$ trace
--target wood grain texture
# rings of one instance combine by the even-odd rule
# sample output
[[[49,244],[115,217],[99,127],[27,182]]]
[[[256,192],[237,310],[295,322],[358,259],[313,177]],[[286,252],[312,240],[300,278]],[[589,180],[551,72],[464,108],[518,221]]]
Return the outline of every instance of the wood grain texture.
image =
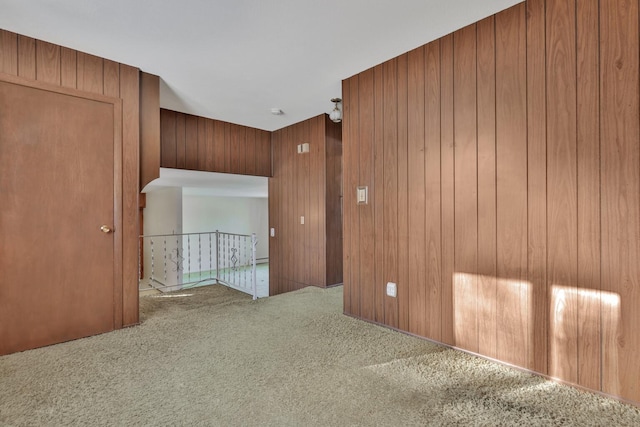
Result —
[[[478,227],[478,199],[477,106],[476,25],[471,25],[454,33],[454,144],[454,229],[455,233],[454,280],[454,329],[456,345],[474,352],[478,352],[478,279],[477,275]]]
[[[123,258],[122,273],[122,321],[116,321],[117,325],[126,326],[137,324],[139,320],[139,295],[137,279],[138,275],[138,236],[142,234],[138,220],[140,167],[140,72],[137,68],[122,64],[120,64],[120,95],[122,99],[122,113],[123,117],[122,136],[124,143],[122,147],[122,221],[121,232]]]
[[[198,170],[198,117],[191,115],[185,115],[185,168],[189,170]]]
[[[442,299],[443,287],[442,268],[443,264],[442,255],[441,186],[441,82],[440,41],[435,41],[425,46],[425,161],[424,165],[425,181],[425,214],[426,274],[427,285],[425,306],[426,310],[426,337],[436,340],[442,340]]]
[[[322,185],[331,175],[328,169],[329,151],[329,141],[323,137],[328,131],[323,117],[319,116],[310,121],[309,141],[315,141],[310,146],[310,151],[307,162],[308,166],[307,186],[308,192],[305,199],[306,227],[307,235],[306,246],[312,255],[308,258],[306,272],[309,282],[313,281],[318,286],[326,286],[331,270],[328,256],[326,265],[320,261],[322,259],[321,250],[322,242],[326,242],[328,254],[329,250],[329,235],[326,231],[327,222],[333,217],[329,213],[329,203],[325,208],[324,198],[331,199],[329,188]],[[340,265],[342,265],[342,252],[340,252]],[[342,235],[340,230],[338,236]],[[341,230],[341,221],[339,225]]]
[[[343,282],[342,219],[340,202],[341,170],[341,135],[340,126],[328,121],[328,117],[324,114],[273,132],[267,147],[273,147],[273,176],[270,180],[270,189],[276,192],[275,198],[269,197],[270,215],[270,227],[275,228],[275,237],[271,239],[270,249],[274,249],[276,254],[270,254],[270,281],[270,294],[275,295],[309,286],[325,287]],[[297,152],[297,146],[304,142],[309,142],[310,152],[301,154]],[[256,131],[259,138],[268,133],[264,131]],[[301,215],[305,217],[304,225],[300,220]]]
[[[529,295],[531,290],[527,278],[527,171],[526,108],[525,10],[524,3],[496,15],[496,117],[497,235],[498,282],[497,287],[497,301],[510,309],[498,311],[497,354],[499,359],[522,366],[528,366],[528,347],[532,331],[529,326]]]
[[[373,97],[369,70],[343,81],[345,113],[358,97],[358,129],[350,129],[351,119],[344,124],[348,142],[358,146],[358,154],[345,156],[344,169],[363,168],[372,155],[373,175],[370,193],[373,212],[374,252],[363,242],[344,244],[359,257],[345,257],[345,272],[357,266],[361,278],[372,269],[374,280],[359,280],[360,301],[350,300],[344,312],[360,304],[362,317],[417,334],[639,403],[640,387],[634,379],[640,375],[640,338],[634,332],[640,319],[634,308],[640,300],[638,256],[640,252],[640,47],[637,0],[529,0],[407,54],[407,95],[404,99],[403,55],[373,68]],[[408,254],[408,306],[384,296],[384,285],[393,276],[403,283],[400,265]],[[360,239],[371,226],[365,210],[345,208],[345,225],[358,220]],[[424,233],[424,272],[411,258],[423,250],[420,234]],[[367,316],[370,292],[374,295],[374,319]],[[403,209],[406,201],[409,235],[404,235]],[[424,52],[424,67],[418,66],[420,52]],[[403,152],[405,118],[407,153]],[[465,293],[455,289],[462,279]],[[475,285],[477,298],[463,297],[472,294]],[[423,74],[425,87],[416,82]],[[460,308],[460,299],[471,302]],[[418,98],[424,92],[424,107]]]
[[[478,179],[478,226],[477,230],[478,304],[478,353],[491,357],[496,357],[497,345],[496,338],[498,303],[495,298],[496,294],[497,263],[496,256],[496,139],[496,110],[495,29],[495,18],[492,16],[477,23],[477,115],[478,129],[477,133]]]
[[[374,68],[374,170],[373,185],[369,192],[374,211],[374,221],[376,233],[375,238],[375,253],[374,260],[375,282],[373,283],[375,300],[375,321],[384,325],[385,313],[385,285],[384,260],[384,229],[385,225],[384,218],[385,195],[384,174],[384,108],[384,69],[381,64]],[[351,167],[350,163],[343,159],[345,170]],[[343,102],[345,109],[349,108],[348,103]],[[351,267],[345,263],[345,272]],[[345,203],[348,195],[345,191],[344,197]],[[349,146],[345,141],[345,151]],[[348,217],[345,210],[345,222]],[[348,83],[344,82],[343,88]]]
[[[398,253],[397,265],[398,273],[398,327],[403,330],[408,330],[409,312],[409,256],[407,243],[409,239],[408,216],[408,177],[407,173],[408,157],[408,69],[408,54],[398,56],[397,63],[398,95],[397,122],[398,148],[398,221],[397,243]]]
[[[640,376],[640,336],[637,332],[640,316],[637,305],[640,300],[639,266],[637,262],[640,255],[640,208],[639,145],[638,52],[638,2],[629,0],[600,1],[600,111],[601,127],[600,134],[602,139],[600,165],[601,178],[602,280],[602,391],[640,403],[640,384],[637,380]]]
[[[324,182],[326,187],[325,192],[319,191],[316,203],[320,206],[325,205],[325,215],[318,218],[319,237],[320,243],[324,237],[326,241],[327,266],[326,271],[326,286],[330,286],[343,283],[343,240],[342,227],[343,223],[342,206],[343,195],[342,188],[343,171],[342,166],[342,154],[343,150],[342,137],[342,124],[330,122],[327,115],[323,115],[325,126],[326,157],[324,162],[317,162],[319,168],[314,170],[314,176],[318,176],[317,185],[322,186]],[[321,272],[322,267],[321,263],[317,262],[318,268]],[[314,136],[321,139],[321,134]]]
[[[121,112],[122,116],[121,139],[121,150],[118,155],[122,158],[122,167],[114,171],[119,180],[118,188],[122,188],[122,197],[116,201],[115,210],[121,212],[123,218],[117,228],[121,230],[116,239],[125,256],[118,264],[115,274],[122,279],[123,287],[116,297],[121,304],[115,320],[116,327],[137,323],[138,319],[137,296],[138,197],[139,187],[140,95],[138,69],[108,61],[106,75],[103,66],[103,59],[67,48],[58,46],[42,41],[0,30],[0,63],[4,72],[66,88],[79,89],[85,93],[101,94],[107,90],[105,94],[122,99]]]
[[[20,35],[19,35],[17,36],[18,48],[18,76],[29,79],[34,80],[36,79],[37,68],[36,61],[36,39]]]
[[[245,174],[250,175],[256,175],[256,159],[257,155],[256,146],[256,133],[257,129],[253,128],[246,128],[245,149]],[[212,152],[213,147],[211,145],[210,151]]]
[[[352,260],[353,253],[351,247],[351,241],[357,239],[357,234],[353,227],[353,223],[357,218],[357,213],[355,210],[355,204],[356,200],[353,191],[352,173],[348,172],[350,170],[345,168],[345,173],[343,177],[343,189],[342,210],[344,213],[345,221],[342,228],[342,255],[344,267],[343,275],[344,283],[344,290],[343,303],[345,313],[356,313],[351,303],[351,293],[353,292],[354,284],[352,278],[352,270],[361,267]],[[357,126],[354,119],[350,118],[354,103],[356,106],[359,100],[352,100],[352,96],[351,86],[357,84],[357,79],[353,78],[348,80],[343,80],[342,85],[342,127],[344,147],[342,154],[342,158],[345,164],[355,165],[357,161],[356,153],[353,146],[353,135],[350,128]]]
[[[214,154],[213,171],[221,172],[224,171],[225,149],[225,141],[224,143],[225,133],[224,122],[214,120],[213,125],[213,129],[214,139],[213,143],[214,145],[213,150]]]
[[[383,228],[384,278],[383,286],[388,282],[398,283],[398,201],[398,77],[398,59],[393,59],[383,64],[384,86],[383,122],[384,154],[384,224]],[[385,295],[385,324],[393,328],[398,328],[398,299]],[[355,139],[351,128],[352,135],[351,140]]]
[[[176,113],[175,119],[176,125],[176,167],[180,169],[186,169],[186,115],[182,113]]]
[[[532,324],[535,325],[532,343],[529,347],[528,358],[533,369],[539,372],[548,373],[548,319],[549,315],[547,285],[547,166],[546,55],[545,0],[532,0],[527,2],[527,111],[528,165],[528,280],[532,288],[531,295],[532,299],[531,306]]]
[[[160,111],[160,119],[161,129],[160,133],[161,139],[161,167],[174,168],[177,166],[176,159],[176,113],[172,111],[164,109]]]
[[[159,177],[161,140],[160,133],[160,80],[158,76],[142,72],[140,74],[140,189],[144,188],[147,184]]]
[[[81,52],[77,52],[77,88],[84,91],[92,93],[101,94],[103,93],[104,76],[103,75],[103,59],[99,57]]]
[[[103,71],[104,75],[103,82],[103,94],[109,96],[115,97],[119,97],[120,91],[120,68],[118,63],[113,61],[107,60],[105,59],[103,63]]]
[[[599,389],[601,382],[601,363],[600,268],[601,264],[600,245],[600,173],[599,82],[599,57],[598,34],[593,29],[598,27],[598,4],[592,1],[576,1],[577,93],[577,201],[578,223],[577,234],[578,254],[578,346],[577,350],[578,364],[578,373],[577,384],[592,389]]]
[[[575,0],[559,0],[548,3],[546,8],[547,74],[547,215],[549,239],[548,254],[547,278],[550,307],[549,374],[555,377],[567,378],[570,382],[577,383],[577,199],[576,126],[566,126],[566,123],[576,123],[576,78],[575,27]]]
[[[441,148],[440,152],[441,156],[441,249],[442,274],[441,303],[441,341],[447,344],[455,345],[454,320],[454,297],[453,293],[455,268],[455,231],[454,166],[454,89],[453,62],[454,58],[453,49],[453,35],[449,35],[442,38],[440,42],[440,61],[441,91],[440,95],[441,121]]]
[[[68,48],[62,47],[60,52],[61,70],[61,86],[69,88],[77,88],[77,51]]]
[[[12,75],[18,75],[18,37],[16,33],[0,29],[0,72]]]
[[[408,53],[408,117],[407,121],[408,133],[408,159],[407,163],[408,185],[408,226],[412,237],[408,239],[408,284],[406,292],[410,296],[408,310],[408,323],[407,330],[412,333],[423,336],[427,336],[427,318],[428,312],[426,308],[427,293],[426,267],[428,262],[426,252],[426,228],[425,213],[426,207],[425,172],[425,49],[423,46]],[[369,148],[369,153],[373,153],[373,149]],[[366,258],[373,258],[373,254]],[[366,155],[365,151],[361,157]]]
[[[359,85],[359,114],[357,118],[357,122],[360,129],[360,142],[357,155],[360,164],[357,186],[365,186],[370,190],[373,185],[374,163],[373,152],[375,119],[374,114],[374,73],[372,68],[360,74],[358,81]],[[375,320],[375,286],[365,285],[369,283],[376,283],[375,270],[369,267],[369,261],[375,257],[375,228],[373,206],[372,200],[370,198],[367,204],[356,205],[359,219],[359,228],[358,249],[360,253],[360,280],[363,284],[361,288],[361,309],[360,316],[365,319]],[[355,192],[354,187],[350,191]]]
[[[197,170],[203,171],[207,171],[207,125],[208,119],[201,117],[197,117],[197,131],[198,129],[197,138]]]
[[[56,85],[60,85],[61,79],[60,75],[61,71],[60,54],[60,46],[39,40],[36,40],[36,79],[39,81]]]

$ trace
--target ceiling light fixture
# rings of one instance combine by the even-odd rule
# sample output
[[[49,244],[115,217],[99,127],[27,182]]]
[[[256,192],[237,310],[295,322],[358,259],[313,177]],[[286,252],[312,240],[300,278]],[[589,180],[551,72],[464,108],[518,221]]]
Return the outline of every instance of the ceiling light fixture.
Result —
[[[272,109],[270,110],[273,115],[283,115],[284,113],[282,109],[275,107],[274,108],[270,108]]]
[[[342,120],[342,111],[339,109],[338,104],[343,100],[340,98],[333,98],[332,97],[331,102],[335,103],[335,107],[334,108],[329,115],[330,119],[334,122],[339,124]]]

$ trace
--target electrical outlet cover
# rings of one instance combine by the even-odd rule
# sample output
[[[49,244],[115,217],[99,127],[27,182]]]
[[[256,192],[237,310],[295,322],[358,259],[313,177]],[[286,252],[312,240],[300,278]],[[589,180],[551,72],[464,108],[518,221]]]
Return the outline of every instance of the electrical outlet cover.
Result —
[[[396,283],[390,282],[388,282],[386,286],[386,294],[391,297],[397,297],[397,287]]]

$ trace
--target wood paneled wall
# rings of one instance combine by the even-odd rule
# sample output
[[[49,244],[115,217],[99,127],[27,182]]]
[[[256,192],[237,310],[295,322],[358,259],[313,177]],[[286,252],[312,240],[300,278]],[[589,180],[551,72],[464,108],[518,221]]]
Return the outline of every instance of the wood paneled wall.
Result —
[[[330,121],[327,115],[323,114],[272,133],[273,163],[273,176],[269,181],[269,226],[275,230],[275,236],[270,237],[270,296],[310,286],[324,287],[342,283],[342,215],[341,211],[342,151],[342,141],[341,126]],[[310,152],[301,154],[297,153],[297,145],[309,142]],[[303,215],[305,224],[300,223]]]
[[[0,29],[0,72],[49,84],[122,99],[123,107],[123,140],[122,154],[123,198],[118,204],[123,208],[123,225],[121,231],[123,246],[123,305],[122,320],[117,326],[136,324],[138,320],[137,252],[139,231],[138,225],[139,145],[140,88],[139,69],[60,46]]]
[[[160,130],[160,77],[142,72],[140,74],[140,188],[141,190],[150,182],[159,177],[160,169],[160,149],[161,145]]]
[[[271,177],[271,133],[267,131],[177,112],[161,108],[160,116],[161,140],[161,167],[225,173],[264,176]]]
[[[344,221],[345,312],[635,402],[640,402],[640,310],[640,129],[638,0],[529,0],[343,81],[345,194]],[[369,205],[355,205],[355,186],[369,185]],[[398,298],[388,297],[383,291],[387,281],[398,283]]]

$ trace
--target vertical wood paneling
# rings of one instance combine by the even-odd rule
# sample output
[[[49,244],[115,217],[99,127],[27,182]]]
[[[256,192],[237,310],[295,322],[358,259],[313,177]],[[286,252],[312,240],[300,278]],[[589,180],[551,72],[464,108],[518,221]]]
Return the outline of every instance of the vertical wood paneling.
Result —
[[[77,51],[63,47],[62,47],[60,52],[61,60],[61,85],[64,87],[73,88],[77,88]]]
[[[346,142],[358,148],[353,156],[346,145],[345,170],[360,168],[359,179],[366,177],[364,160],[373,156],[371,190],[374,250],[361,241],[371,227],[366,209],[345,210],[345,225],[358,222],[358,240],[344,245],[359,256],[345,257],[345,271],[359,268],[359,301],[352,290],[344,312],[351,315],[361,303],[360,317],[395,327],[639,403],[640,337],[634,332],[640,320],[635,307],[640,299],[640,268],[636,262],[640,251],[640,72],[639,4],[637,0],[530,0],[373,68],[373,96],[368,70],[343,82]],[[384,296],[384,284],[395,279],[408,285],[409,305]],[[374,293],[374,314],[368,314],[369,292]],[[409,260],[406,279],[401,276],[405,254]],[[357,101],[357,119],[348,113]],[[407,80],[402,62],[407,57]]]
[[[406,292],[410,297],[408,310],[408,331],[417,335],[426,336],[426,328],[428,312],[426,308],[427,292],[426,267],[427,263],[425,242],[426,232],[425,212],[426,208],[425,199],[425,69],[425,48],[418,48],[408,53],[408,159],[407,169],[408,179],[408,226],[412,237],[408,239],[408,288]],[[374,151],[369,147],[369,154]],[[366,258],[371,259],[373,254]]]
[[[496,110],[495,30],[495,20],[493,16],[477,23],[477,113],[478,129],[477,133],[478,143],[478,235],[477,245],[478,279],[478,352],[491,357],[496,357],[496,318],[497,314],[496,287],[496,159],[496,131],[495,114]]]
[[[191,170],[198,170],[198,120],[197,116],[187,115],[185,117],[185,168]]]
[[[359,75],[359,102],[358,133],[360,138],[358,148],[359,177],[357,185],[372,189],[374,169],[373,145],[374,141],[374,82],[374,69],[369,69]],[[375,271],[367,266],[375,255],[375,231],[374,216],[372,199],[366,204],[357,205],[359,224],[359,242],[358,249],[361,290],[361,317],[368,319],[375,319],[375,286],[366,286],[365,283],[375,283]]]
[[[567,123],[576,123],[576,99],[575,0],[558,0],[547,3],[546,15],[547,65],[547,208],[548,233],[551,237],[548,246],[548,288],[550,308],[549,374],[555,377],[567,378],[572,383],[577,383],[577,205],[576,126],[567,126]]]
[[[119,96],[120,73],[119,64],[113,61],[108,60],[104,60],[103,65],[104,74],[103,83],[103,94],[108,96],[117,97]]]
[[[272,152],[270,143],[269,134],[267,131],[259,131],[263,136],[262,152],[261,159],[261,171],[260,175],[267,176],[272,176],[272,163],[271,154]]]
[[[175,118],[176,158],[176,168],[182,169],[186,169],[186,115],[182,113],[175,113]],[[169,167],[163,164],[162,167]]]
[[[20,35],[17,36],[18,44],[18,76],[34,80],[36,79],[36,40],[32,38]]]
[[[478,352],[478,331],[477,308],[478,291],[477,278],[478,212],[477,154],[476,43],[476,26],[472,25],[454,33],[454,168],[454,228],[455,232],[454,283],[454,329],[456,345],[475,352]]]
[[[256,175],[256,170],[255,166],[256,164],[256,129],[252,128],[246,128],[245,151],[245,173],[249,175]]]
[[[300,247],[304,250],[295,250],[296,260],[294,264],[294,280],[301,284],[309,283],[306,274],[305,268],[307,264],[309,251],[308,242],[308,232],[309,228],[306,219],[306,211],[307,207],[306,203],[308,195],[308,163],[309,153],[295,156],[297,186],[295,199],[296,203],[297,222],[296,233],[296,241],[302,242]],[[295,138],[295,143],[309,142],[311,144],[314,142],[309,140],[309,132],[310,120],[306,120],[296,127]],[[304,224],[301,224],[300,217],[305,217]]]
[[[443,264],[442,256],[441,185],[441,84],[440,41],[435,41],[425,46],[425,161],[424,165],[425,183],[425,212],[426,276],[427,284],[425,305],[427,312],[425,317],[426,325],[426,337],[436,340],[442,340],[442,288],[443,278],[441,273]]]
[[[409,263],[408,242],[409,238],[408,219],[408,178],[407,174],[408,156],[408,132],[407,128],[408,120],[408,55],[403,53],[398,59],[397,65],[398,81],[398,106],[397,110],[398,142],[398,230],[397,238],[398,242],[398,267],[398,327],[403,330],[408,330],[409,299],[408,284]]]
[[[323,162],[319,162],[319,169],[315,172],[320,178],[319,186],[326,182],[326,193],[319,192],[318,203],[321,207],[325,203],[324,216],[320,216],[320,239],[321,243],[326,237],[326,286],[343,283],[343,265],[342,252],[343,248],[342,233],[343,218],[342,209],[342,177],[343,173],[342,162],[342,125],[331,122],[324,114],[326,150],[326,158]],[[367,161],[362,159],[363,163]],[[371,235],[373,240],[373,231]]]
[[[531,294],[532,324],[536,326],[533,331],[533,339],[528,356],[531,365],[537,372],[548,373],[548,354],[547,350],[548,330],[547,262],[547,189],[546,100],[546,71],[545,0],[529,0],[527,4],[527,98],[528,178],[528,280],[532,289]]]
[[[232,144],[232,173],[244,173],[244,144],[246,132],[244,126],[234,125],[234,136]]]
[[[640,403],[640,356],[640,335],[636,332],[640,321],[640,312],[637,308],[640,297],[640,265],[637,261],[640,256],[640,198],[639,123],[638,74],[638,2],[634,0],[600,1],[600,32],[601,100],[600,111],[602,144],[600,161],[601,179],[602,273],[602,321],[603,359],[602,390]]]
[[[343,211],[345,218],[343,225],[343,255],[344,273],[343,296],[343,310],[348,313],[355,314],[351,301],[351,294],[354,284],[351,278],[351,272],[353,268],[359,268],[359,264],[352,260],[351,241],[354,231],[350,226],[355,213],[352,212],[355,201],[355,197],[352,193],[351,175],[346,168],[343,177]],[[347,164],[351,165],[357,162],[357,160],[352,160],[354,149],[356,142],[351,140],[352,136],[350,129],[352,123],[351,110],[352,106],[351,93],[351,83],[357,79],[353,78],[342,82],[343,105],[343,118],[342,122],[344,137],[343,161]]]
[[[325,286],[328,273],[328,263],[325,272],[325,265],[322,261],[322,255],[325,238],[324,229],[320,226],[324,222],[326,213],[323,201],[325,196],[324,175],[325,162],[326,157],[325,152],[326,148],[324,135],[325,131],[325,122],[323,116],[319,116],[311,120],[309,132],[310,150],[308,157],[308,162],[306,206],[306,224],[307,238],[306,242],[310,255],[307,262],[306,274],[308,275],[308,283],[312,283],[318,286]],[[330,197],[327,192],[326,197]]]
[[[139,205],[138,201],[140,173],[139,164],[140,154],[139,150],[140,136],[140,72],[137,68],[121,64],[120,69],[120,87],[119,92],[122,99],[123,129],[122,161],[123,197],[122,204],[123,212],[122,237],[121,236],[123,257],[122,274],[123,283],[122,294],[122,309],[121,320],[115,323],[125,326],[137,324],[139,320],[138,261],[138,236],[142,234],[139,225]]]
[[[344,230],[348,237],[344,242],[350,270],[344,272],[350,284],[349,289],[349,296],[350,312],[357,316],[361,316],[361,309],[360,290],[362,285],[360,281],[360,260],[358,251],[360,234],[358,217],[356,213],[358,208],[356,204],[355,192],[358,182],[360,162],[359,157],[359,148],[360,140],[358,136],[359,124],[359,78],[350,81],[348,88],[349,92],[348,96],[349,104],[345,132],[348,137],[344,155],[348,158],[352,167],[345,169],[345,187],[344,208],[349,214],[349,221],[344,223]]]
[[[497,356],[502,360],[522,366],[527,366],[528,345],[531,332],[529,328],[529,296],[531,289],[527,279],[527,182],[526,99],[525,10],[524,3],[496,15],[496,125],[497,223],[497,252],[498,266],[497,301],[510,310],[498,310]]]
[[[88,54],[81,52],[77,52],[77,88],[84,91],[92,93],[101,94],[103,93],[103,59],[93,55]]]
[[[384,116],[384,196],[384,229],[383,233],[384,269],[385,282],[391,282],[398,283],[398,178],[398,67],[398,59],[393,59],[383,64],[384,76],[384,102],[383,106]],[[385,324],[392,327],[398,327],[398,299],[386,296],[385,301]],[[355,140],[356,134],[350,139]]]
[[[206,171],[215,171],[214,162],[214,154],[215,156],[214,147],[214,120],[206,119],[205,124],[205,135],[206,133],[205,142],[205,162],[204,166]],[[255,149],[251,152],[255,153]]]
[[[213,133],[214,131],[214,171],[220,172],[224,172],[225,156],[225,132],[224,123],[220,121],[214,120],[213,126],[214,126]]]
[[[275,235],[269,237],[269,295],[275,295],[280,292],[280,287],[279,282],[281,275],[280,265],[282,261],[283,256],[280,249],[281,245],[280,242],[281,228],[280,223],[282,215],[281,208],[283,202],[281,196],[281,180],[279,172],[280,147],[279,140],[280,132],[275,131],[271,135],[271,142],[274,152],[274,156],[275,164],[273,177],[269,178],[269,198],[268,202],[269,216],[269,227],[274,231]],[[214,132],[218,132],[219,122],[214,121]]]
[[[224,122],[224,167],[223,172],[227,173],[231,173],[231,129],[232,125],[228,122]]]
[[[385,297],[384,246],[384,208],[385,204],[384,199],[385,190],[384,179],[384,167],[385,163],[384,156],[384,67],[380,65],[374,68],[374,184],[369,190],[369,194],[374,211],[374,220],[376,232],[375,239],[375,254],[374,261],[375,281],[374,285],[375,308],[375,321],[379,323],[385,323]],[[344,164],[349,166],[344,168],[346,177],[346,171],[352,166],[343,158]],[[344,196],[345,204],[348,197],[352,197],[345,192]],[[348,149],[348,142],[344,142],[344,150]],[[345,263],[345,276],[349,265]],[[345,213],[345,224],[349,217]],[[345,101],[344,108],[350,108]],[[343,123],[343,134],[346,129]],[[349,84],[346,81],[343,85]]]
[[[455,345],[454,326],[454,312],[453,279],[455,272],[454,260],[455,256],[455,226],[454,219],[455,215],[454,196],[454,121],[453,36],[449,35],[441,38],[441,100],[441,199],[442,279],[441,299],[442,303],[441,312],[442,317],[441,326],[441,339],[445,344]]]
[[[160,140],[160,80],[158,76],[142,72],[140,74],[140,186],[141,190],[150,182],[159,177],[160,167],[160,151],[161,147]]]
[[[15,33],[0,29],[0,72],[13,75],[18,75],[18,35]]]
[[[593,29],[598,28],[598,2],[578,0],[576,4],[577,76],[577,168],[578,186],[577,190],[578,218],[578,332],[578,384],[593,389],[599,389],[601,383],[600,302],[600,173],[599,82],[598,33]]]
[[[161,113],[161,167],[173,168],[177,167],[176,156],[176,113],[168,110],[161,110],[160,115]]]
[[[198,131],[197,138],[197,169],[201,171],[207,171],[207,140],[206,123],[208,119],[201,117],[197,117],[197,127]]]
[[[61,70],[60,55],[60,46],[39,40],[36,40],[36,80],[55,85],[60,85],[61,81],[60,74]]]

